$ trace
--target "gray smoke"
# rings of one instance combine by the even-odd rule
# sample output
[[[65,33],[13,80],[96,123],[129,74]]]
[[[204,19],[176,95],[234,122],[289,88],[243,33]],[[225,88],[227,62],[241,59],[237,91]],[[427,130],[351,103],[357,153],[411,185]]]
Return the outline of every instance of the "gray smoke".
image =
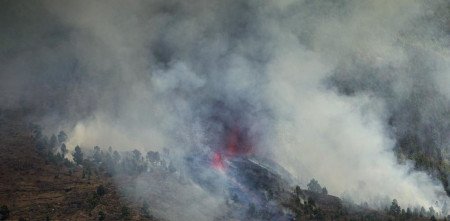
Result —
[[[142,1],[3,1],[0,10],[0,74],[0,102],[4,108],[24,107],[32,110],[34,116],[51,129],[64,129],[71,132],[70,148],[78,144],[88,147],[96,145],[145,150],[169,148],[181,155],[192,151],[218,149],[225,145],[224,136],[237,126],[256,154],[271,158],[285,167],[304,185],[314,176],[334,195],[347,195],[357,202],[367,201],[376,208],[385,198],[396,198],[402,206],[414,205],[435,206],[434,202],[447,200],[442,184],[431,175],[415,170],[414,163],[395,154],[400,149],[405,153],[441,152],[447,158],[450,128],[448,83],[450,78],[449,23],[449,4],[445,1],[300,1],[290,0],[270,2],[235,0],[228,1],[214,0],[182,1],[174,0]]]

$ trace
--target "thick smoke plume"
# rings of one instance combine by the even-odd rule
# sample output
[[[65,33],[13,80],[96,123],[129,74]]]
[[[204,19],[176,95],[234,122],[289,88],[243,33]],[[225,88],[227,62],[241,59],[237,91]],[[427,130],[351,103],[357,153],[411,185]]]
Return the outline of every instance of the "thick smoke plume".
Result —
[[[70,148],[78,144],[88,147],[96,145],[145,150],[169,148],[181,156],[191,152],[218,150],[227,146],[227,136],[234,130],[241,131],[238,139],[247,152],[272,159],[285,167],[302,186],[313,177],[326,186],[331,194],[350,197],[357,202],[367,202],[375,207],[395,197],[402,206],[415,205],[433,206],[446,200],[444,185],[436,176],[417,169],[403,154],[430,153],[448,159],[450,123],[450,96],[449,3],[445,1],[309,1],[199,0],[101,1],[3,1],[0,10],[0,102],[3,108],[28,108],[34,117],[50,129],[64,129],[71,132]]]

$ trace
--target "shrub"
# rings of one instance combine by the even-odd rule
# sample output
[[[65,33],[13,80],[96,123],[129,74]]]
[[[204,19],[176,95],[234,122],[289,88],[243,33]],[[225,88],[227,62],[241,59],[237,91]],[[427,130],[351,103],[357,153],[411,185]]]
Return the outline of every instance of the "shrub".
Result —
[[[102,196],[106,194],[106,189],[103,185],[99,185],[101,186],[98,186],[96,192],[98,196]]]
[[[130,208],[126,207],[128,206],[123,206],[121,210],[121,214],[122,218],[129,218],[131,214]]]

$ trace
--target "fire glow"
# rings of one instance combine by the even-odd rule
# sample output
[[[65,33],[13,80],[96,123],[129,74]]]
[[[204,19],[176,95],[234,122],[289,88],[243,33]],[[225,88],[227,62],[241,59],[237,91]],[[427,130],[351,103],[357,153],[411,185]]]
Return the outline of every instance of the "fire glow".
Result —
[[[212,162],[213,167],[218,170],[223,170],[224,168],[224,163],[222,157],[222,155],[220,153],[216,152],[213,157]]]
[[[218,170],[222,170],[226,169],[225,159],[230,158],[240,156],[245,156],[253,154],[253,149],[245,133],[241,133],[241,131],[237,126],[231,130],[227,136],[226,140],[226,144],[224,148],[216,150],[212,158],[212,166]]]

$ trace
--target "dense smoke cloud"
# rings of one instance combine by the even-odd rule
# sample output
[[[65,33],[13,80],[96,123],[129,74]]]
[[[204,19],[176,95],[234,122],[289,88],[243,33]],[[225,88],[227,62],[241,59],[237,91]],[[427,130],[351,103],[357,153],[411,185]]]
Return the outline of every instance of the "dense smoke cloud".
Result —
[[[71,147],[77,144],[89,147],[96,145],[146,150],[167,147],[181,154],[192,151],[206,151],[224,147],[226,134],[234,128],[242,129],[245,142],[251,145],[254,153],[273,159],[287,169],[304,185],[313,176],[327,187],[331,194],[351,196],[355,201],[367,201],[375,206],[386,198],[397,198],[402,205],[434,205],[435,200],[444,200],[444,187],[432,176],[414,170],[414,163],[407,160],[399,162],[394,150],[405,149],[412,152],[435,151],[447,153],[449,125],[449,95],[448,86],[450,73],[448,4],[444,1],[284,1],[270,2],[234,0],[230,1],[201,1],[154,0],[150,1],[56,1],[34,2],[4,1],[1,10],[0,85],[2,106],[8,108],[24,107],[32,109],[37,118],[48,127],[71,131]],[[421,146],[414,149],[409,137]]]

